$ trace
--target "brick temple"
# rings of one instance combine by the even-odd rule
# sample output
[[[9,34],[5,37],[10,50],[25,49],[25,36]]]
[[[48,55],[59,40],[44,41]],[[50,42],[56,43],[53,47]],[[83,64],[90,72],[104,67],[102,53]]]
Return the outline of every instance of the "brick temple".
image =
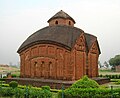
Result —
[[[52,17],[47,21],[49,25],[49,26],[43,28],[37,31],[28,37],[19,48],[17,52],[19,53],[20,57],[20,74],[21,78],[45,79],[74,81],[79,79],[83,76],[86,75],[91,78],[99,76],[98,75],[98,62],[99,54],[101,53],[100,50],[98,42],[97,37],[91,34],[85,33],[82,29],[75,27],[74,28],[75,21],[73,18],[63,11],[61,10]]]

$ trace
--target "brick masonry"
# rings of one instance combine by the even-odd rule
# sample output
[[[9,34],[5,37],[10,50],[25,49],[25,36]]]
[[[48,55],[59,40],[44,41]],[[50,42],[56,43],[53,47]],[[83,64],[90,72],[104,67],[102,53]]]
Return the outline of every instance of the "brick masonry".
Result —
[[[41,79],[51,79],[55,80],[74,81],[79,79],[86,75],[91,78],[93,77],[97,77],[98,75],[98,59],[100,52],[99,47],[97,41],[97,39],[93,41],[91,46],[89,48],[89,50],[88,50],[86,42],[85,34],[84,32],[80,34],[71,50],[65,48],[59,45],[53,43],[49,44],[48,43],[44,44],[41,43],[33,45],[19,52],[20,56],[20,76],[23,80],[24,78]],[[58,15],[53,16],[49,22],[49,26],[64,25],[69,26],[72,28],[74,28],[75,21],[69,16],[61,10],[61,11],[56,14]],[[75,33],[77,32],[72,32]],[[87,42],[90,43],[92,42]]]
[[[45,79],[39,79],[25,78],[10,78],[5,80],[7,84],[8,83],[12,81],[17,81],[19,84],[24,85],[31,85],[35,87],[48,86],[50,86],[50,88],[55,89],[61,89],[63,85],[65,89],[66,88],[67,88],[71,86],[75,81],[67,81],[59,80]],[[91,78],[94,80],[97,82],[99,83],[97,84],[104,84],[110,82],[110,79],[106,78]]]
[[[86,49],[84,36],[82,34],[78,40],[77,40],[75,45],[73,49],[71,51],[61,47],[55,45],[49,44],[41,44],[35,45],[27,49],[20,54],[21,68],[20,66],[21,71],[21,75],[19,75],[23,78],[39,78],[52,79],[71,80],[77,80],[84,76],[84,75],[88,75],[88,77],[97,77],[98,75],[98,51],[96,43],[93,44],[89,53],[86,53]]]

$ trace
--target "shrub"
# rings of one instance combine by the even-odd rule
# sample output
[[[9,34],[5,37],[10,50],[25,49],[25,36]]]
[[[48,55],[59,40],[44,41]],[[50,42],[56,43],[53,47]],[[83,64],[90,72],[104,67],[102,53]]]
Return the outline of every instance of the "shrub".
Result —
[[[50,91],[50,87],[48,86],[43,86],[41,87],[43,90],[47,90]]]
[[[2,87],[9,87],[9,84],[2,84]]]
[[[17,75],[15,74],[10,75],[13,77],[17,77]]]
[[[7,76],[3,76],[3,78],[7,78]]]
[[[86,76],[83,77],[83,78],[77,81],[73,84],[72,85],[72,86],[65,90],[64,90],[63,94],[64,92],[64,97],[67,98],[91,98],[93,94],[94,95],[95,94],[95,90],[93,90],[99,88],[99,86],[97,82],[91,79],[90,79]],[[58,98],[61,98],[62,92],[61,90],[58,94]]]
[[[72,88],[98,88],[99,86],[99,84],[95,81],[91,79],[90,79],[86,76],[83,77],[83,78],[75,82],[71,87]]]
[[[14,88],[18,87],[18,82],[15,81],[11,81],[9,84],[10,87]]]
[[[101,75],[100,73],[99,77],[103,77],[102,73]]]
[[[24,98],[24,90],[19,88],[17,88],[13,89],[13,90],[15,98]]]
[[[0,81],[5,81],[5,78],[0,78]]]
[[[3,97],[8,98],[8,97],[13,98],[52,98],[52,93],[48,90],[44,89],[44,90],[40,88],[33,88],[35,87],[28,88],[30,87],[22,89],[20,88],[14,88],[14,89],[10,87],[2,87],[4,88],[0,88],[0,98],[5,98]]]
[[[29,91],[29,97],[32,98],[51,98],[52,97],[52,93],[50,91],[41,89],[33,89],[32,87]]]
[[[112,94],[110,89],[93,88],[87,88],[83,89],[79,88],[72,88],[70,89],[66,89],[64,92],[64,98],[112,98],[110,97],[115,98],[120,98],[120,94],[119,96],[120,92],[120,89],[116,91],[114,89]],[[59,95],[58,98],[61,98]]]
[[[120,80],[118,80],[117,82],[116,80],[116,84],[120,84]]]
[[[12,88],[8,87],[4,88],[3,90],[3,87],[1,91],[0,89],[0,96],[5,97],[6,96],[10,96],[10,97],[14,95],[14,92]]]
[[[118,74],[114,75],[99,75],[99,77],[106,77],[110,79],[120,79],[120,75],[116,75]]]

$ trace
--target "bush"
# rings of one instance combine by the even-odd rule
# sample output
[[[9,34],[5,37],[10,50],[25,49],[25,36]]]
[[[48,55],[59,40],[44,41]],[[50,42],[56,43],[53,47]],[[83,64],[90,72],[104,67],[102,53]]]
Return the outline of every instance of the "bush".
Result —
[[[0,81],[5,81],[5,78],[0,78]]]
[[[90,79],[86,76],[83,77],[83,78],[77,81],[73,84],[72,84],[71,88],[98,88],[99,86],[99,84],[95,81],[91,79]]]
[[[3,87],[1,91],[0,89],[0,96],[5,97],[6,96],[10,96],[10,97],[14,95],[13,89],[9,87],[4,88],[3,90]]]
[[[118,74],[114,75],[99,75],[99,77],[106,77],[110,79],[120,79],[120,75],[116,75]]]
[[[99,86],[97,82],[88,78],[89,77],[85,76],[84,77],[73,84],[72,86],[65,90],[64,90],[63,94],[64,92],[64,98],[110,98],[114,96],[112,95],[116,95],[114,94],[119,93],[120,95],[120,90],[116,91],[113,91],[113,93],[111,93],[111,89],[101,88]],[[58,98],[61,98],[62,94],[62,91],[59,91],[58,96]],[[118,95],[117,95],[118,97],[119,98],[120,96]],[[116,98],[117,98],[117,97],[113,97]]]
[[[18,87],[18,82],[15,81],[11,81],[9,84],[10,87],[14,88]]]
[[[15,88],[14,90],[13,88],[15,98],[24,98],[24,90],[19,88]]]
[[[100,73],[99,77],[103,77],[102,73],[101,75]]]
[[[11,97],[9,98],[24,98],[24,90],[20,89],[17,88],[13,89],[9,87],[4,87],[4,89],[3,87],[1,91],[0,89],[0,98],[4,98],[3,97],[7,98]]]
[[[9,87],[9,84],[2,84],[2,87]]]
[[[17,77],[17,75],[15,74],[10,75],[14,78],[15,77]]]
[[[110,89],[93,88],[87,88],[83,89],[79,88],[72,88],[70,89],[66,89],[64,92],[64,98],[112,98],[110,97],[115,98],[120,98],[120,89],[118,90],[113,90],[113,92],[112,94]],[[62,98],[61,97],[59,94],[58,98]],[[58,93],[60,94],[62,93]]]
[[[7,76],[3,76],[4,79],[8,77]]]
[[[4,88],[0,88],[0,98],[6,97],[15,98],[52,98],[52,93],[48,90],[44,89],[46,90],[44,90],[40,88],[36,88],[32,87],[30,89],[30,87],[22,89],[20,88],[14,88],[14,89],[10,87],[2,87]]]
[[[29,91],[29,97],[32,98],[51,98],[52,97],[52,93],[50,91],[41,89],[33,89],[32,87]]]
[[[120,84],[120,80],[118,80],[117,82],[116,80],[116,84]]]
[[[50,87],[48,86],[43,86],[41,87],[43,90],[47,90],[50,91]]]

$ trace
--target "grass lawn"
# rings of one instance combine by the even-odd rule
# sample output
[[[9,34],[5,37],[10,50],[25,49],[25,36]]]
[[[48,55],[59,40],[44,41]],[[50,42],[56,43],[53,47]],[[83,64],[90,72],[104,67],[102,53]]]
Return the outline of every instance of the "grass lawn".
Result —
[[[120,74],[120,72],[114,72],[110,70],[106,70],[108,69],[104,70],[99,70],[99,75],[102,75],[100,74],[105,75],[113,75]]]

